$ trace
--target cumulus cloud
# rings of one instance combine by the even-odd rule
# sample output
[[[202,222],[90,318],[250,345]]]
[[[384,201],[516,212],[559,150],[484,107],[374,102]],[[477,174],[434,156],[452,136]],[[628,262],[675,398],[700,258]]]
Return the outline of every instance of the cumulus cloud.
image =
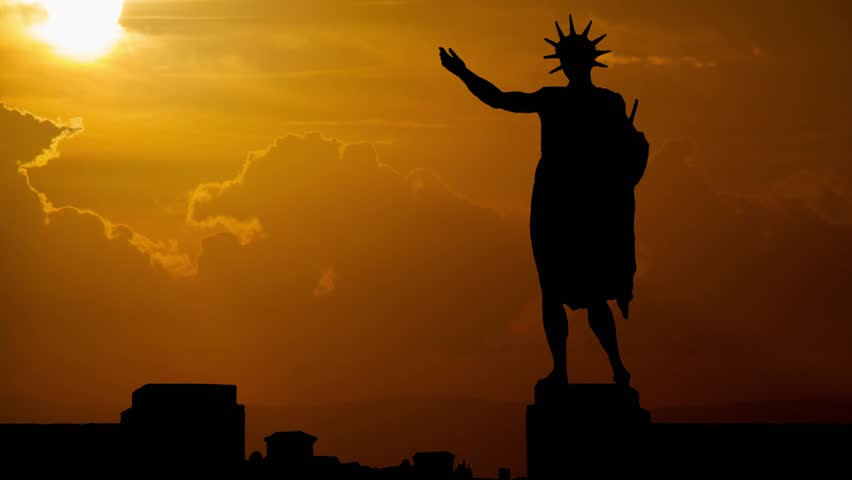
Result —
[[[187,294],[182,287],[152,263],[179,271],[186,263],[175,265],[169,246],[157,245],[125,226],[110,222],[96,212],[76,207],[54,205],[45,193],[30,185],[28,173],[35,168],[44,168],[56,159],[62,141],[81,133],[80,126],[71,127],[2,105],[0,109],[0,130],[4,139],[0,144],[0,187],[4,212],[0,232],[0,302],[3,306],[0,328],[4,333],[0,338],[0,388],[9,395],[51,398],[49,391],[66,391],[68,401],[81,400],[78,396],[93,389],[128,388],[139,379],[140,366],[157,359],[145,360],[153,348],[168,349],[170,340],[163,338],[164,322],[180,327],[175,318],[189,318],[186,305],[174,300]],[[13,402],[5,414],[8,422],[27,410],[27,402]]]
[[[263,228],[259,220],[255,217],[240,219],[225,215],[208,215],[202,218],[197,218],[197,210],[204,205],[231,189],[240,187],[243,183],[246,172],[251,166],[256,155],[251,153],[242,168],[234,178],[218,182],[206,182],[198,185],[190,192],[186,212],[186,220],[189,225],[198,228],[209,230],[214,230],[221,228],[232,234],[244,245],[263,234]]]
[[[478,206],[450,190],[435,173],[419,169],[404,175],[379,161],[371,144],[344,144],[317,134],[283,136],[262,153],[249,157],[235,183],[209,185],[196,192],[191,203],[195,222],[213,218],[239,219],[253,217],[263,225],[264,236],[249,244],[241,241],[245,234],[237,228],[231,231],[237,241],[231,243],[218,236],[205,243],[199,266],[199,281],[220,283],[233,276],[238,277],[253,291],[285,291],[293,305],[327,296],[326,308],[334,312],[325,321],[344,331],[369,325],[399,336],[401,344],[387,345],[376,336],[371,343],[378,349],[408,347],[462,350],[481,342],[481,338],[505,329],[535,295],[534,269],[527,255],[527,239],[523,224],[508,222],[495,211]],[[265,308],[263,303],[238,301],[247,312]],[[213,189],[215,196],[203,193]]]
[[[5,391],[40,398],[46,388],[79,392],[98,391],[121,408],[127,391],[150,381],[200,381],[238,383],[244,391],[266,391],[266,401],[312,401],[329,395],[329,384],[340,398],[368,396],[377,391],[425,391],[453,389],[457,378],[474,376],[482,367],[478,354],[501,347],[503,362],[512,362],[505,350],[511,324],[538,294],[524,222],[477,205],[449,189],[439,176],[423,168],[404,174],[380,163],[371,144],[344,144],[317,134],[281,137],[264,151],[250,156],[232,179],[194,187],[188,226],[210,232],[197,265],[168,263],[179,250],[168,242],[151,246],[144,236],[84,208],[54,205],[46,193],[30,189],[24,174],[55,163],[56,141],[74,130],[17,110],[2,110],[2,131],[16,132],[0,149],[9,166],[3,175],[6,221],[0,223],[4,315],[0,379]],[[258,229],[247,238],[240,228],[227,228],[226,219],[257,219]],[[20,420],[20,410],[7,410],[6,415]],[[86,403],[90,400],[70,396],[65,401]]]
[[[194,260],[180,250],[174,242],[155,241],[135,231],[128,225],[113,222],[91,209],[69,205],[56,206],[46,194],[35,187],[30,180],[29,170],[46,167],[50,161],[59,156],[58,144],[65,140],[84,131],[79,119],[73,120],[68,126],[59,124],[37,117],[30,113],[12,108],[0,103],[0,114],[4,120],[0,127],[0,131],[15,132],[21,129],[21,125],[33,122],[57,133],[50,141],[49,147],[30,159],[16,159],[18,172],[22,177],[27,187],[38,200],[44,215],[44,221],[49,222],[52,215],[65,211],[94,218],[102,224],[105,237],[111,240],[124,239],[141,253],[149,258],[152,263],[175,275],[184,276],[194,275],[195,269]]]

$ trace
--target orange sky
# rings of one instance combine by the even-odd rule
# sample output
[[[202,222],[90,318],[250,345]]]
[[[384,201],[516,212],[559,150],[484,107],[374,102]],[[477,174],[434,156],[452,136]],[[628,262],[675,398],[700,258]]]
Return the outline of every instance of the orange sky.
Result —
[[[109,417],[128,405],[129,392],[143,383],[181,381],[235,383],[243,403],[306,403],[414,394],[528,401],[534,381],[549,370],[527,228],[529,198],[539,147],[537,118],[488,109],[479,103],[438,62],[438,46],[452,46],[470,68],[506,90],[532,90],[565,82],[544,59],[555,20],[594,21],[593,34],[606,33],[607,68],[594,71],[595,82],[641,101],[637,122],[652,144],[649,167],[638,188],[637,239],[639,270],[630,320],[618,324],[625,361],[647,406],[852,394],[852,324],[845,298],[852,287],[851,72],[844,48],[850,43],[848,2],[817,1],[795,7],[729,0],[693,2],[563,1],[127,0],[118,42],[100,58],[78,60],[29,32],[45,15],[32,1],[0,1],[0,176],[2,182],[0,391],[8,406],[1,421],[58,420],[28,417],[27,402],[101,405]],[[576,381],[608,381],[607,362],[579,312],[570,313],[569,370]]]

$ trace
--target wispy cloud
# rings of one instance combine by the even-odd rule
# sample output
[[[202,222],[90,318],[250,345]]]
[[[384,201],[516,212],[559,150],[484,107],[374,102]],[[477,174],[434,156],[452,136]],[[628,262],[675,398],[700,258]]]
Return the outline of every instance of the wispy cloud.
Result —
[[[336,283],[337,275],[334,267],[332,266],[322,272],[317,284],[313,290],[313,295],[317,297],[323,296],[333,292],[336,288]]]
[[[640,56],[624,56],[611,54],[605,58],[605,63],[616,65],[635,65],[639,64],[660,67],[685,66],[698,69],[713,68],[718,65],[715,60],[701,59],[694,56],[684,56],[676,57],[656,55]]]
[[[670,57],[664,56],[649,56],[644,59],[645,63],[656,66],[674,66],[683,65],[692,67],[697,69],[712,68],[717,66],[716,62],[712,60],[704,60],[692,56]]]
[[[0,22],[6,22],[19,23],[24,25],[28,25],[44,19],[46,14],[44,8],[40,5],[32,1],[16,0],[0,0]]]
[[[364,126],[415,129],[443,129],[452,127],[448,124],[423,122],[412,120],[396,120],[376,118],[370,118],[368,119],[344,120],[295,120],[284,122],[284,125],[300,127],[315,127],[338,126],[353,126],[360,127]]]

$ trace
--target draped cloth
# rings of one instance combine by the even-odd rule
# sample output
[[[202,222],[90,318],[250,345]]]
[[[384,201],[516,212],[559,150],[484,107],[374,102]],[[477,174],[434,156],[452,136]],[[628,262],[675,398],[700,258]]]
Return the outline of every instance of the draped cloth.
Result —
[[[636,270],[634,224],[635,202],[634,189],[644,173],[648,156],[648,147],[643,134],[635,129],[627,115],[623,98],[615,92],[593,86],[581,89],[569,87],[545,87],[534,93],[541,122],[542,154],[536,169],[531,204],[530,231],[533,252],[543,296],[558,299],[573,310],[615,299],[626,318],[633,295],[633,280]]]

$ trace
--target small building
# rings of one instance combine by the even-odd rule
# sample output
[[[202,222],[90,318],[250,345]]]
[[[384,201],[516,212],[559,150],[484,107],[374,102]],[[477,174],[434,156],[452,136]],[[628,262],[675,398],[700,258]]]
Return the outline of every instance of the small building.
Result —
[[[415,477],[418,478],[439,480],[452,478],[453,472],[455,455],[447,451],[433,451],[431,452],[419,452],[414,455],[414,467]]]
[[[270,468],[278,472],[296,473],[305,472],[312,465],[313,457],[313,447],[317,437],[301,431],[285,431],[271,434],[264,439],[267,446],[266,460]]]
[[[342,465],[338,457],[332,456],[314,456],[311,460],[311,469],[312,477],[324,479],[327,478],[339,478],[342,469]]]
[[[499,468],[498,473],[498,480],[511,480],[510,468]]]

